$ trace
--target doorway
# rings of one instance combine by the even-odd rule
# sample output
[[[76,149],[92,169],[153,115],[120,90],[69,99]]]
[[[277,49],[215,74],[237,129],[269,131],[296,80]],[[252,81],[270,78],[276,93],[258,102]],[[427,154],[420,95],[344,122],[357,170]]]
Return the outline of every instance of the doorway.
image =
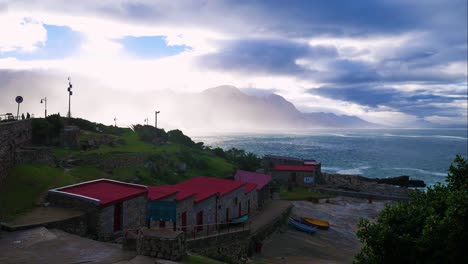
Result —
[[[122,203],[117,203],[119,204],[115,204],[114,209],[114,224],[113,229],[114,227],[114,232],[119,231],[122,229]]]
[[[181,216],[181,221],[182,229],[185,233],[186,232],[187,220],[187,212],[183,212]]]
[[[197,213],[197,229],[196,227],[197,232],[199,232],[203,230],[203,210]]]

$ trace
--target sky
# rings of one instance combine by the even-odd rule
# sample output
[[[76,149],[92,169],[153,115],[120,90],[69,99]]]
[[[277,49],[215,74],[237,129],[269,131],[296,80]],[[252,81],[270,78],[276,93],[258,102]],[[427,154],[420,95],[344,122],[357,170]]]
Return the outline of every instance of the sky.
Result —
[[[117,118],[121,125],[140,123],[158,108],[152,100],[161,92],[194,93],[219,85],[234,85],[247,93],[252,92],[260,96],[271,93],[277,93],[293,103],[301,112],[328,112],[340,115],[353,115],[370,122],[398,127],[409,127],[428,122],[450,126],[467,124],[467,31],[467,0],[375,0],[345,1],[337,0],[315,1],[222,1],[156,1],[89,0],[73,1],[44,0],[40,1],[0,1],[0,113],[16,111],[15,96],[22,95],[25,99],[21,109],[39,116],[44,112],[40,98],[48,97],[48,112],[66,114],[68,104],[67,79],[70,75],[73,84],[72,115],[110,124]],[[170,125],[170,120],[162,118],[162,124]]]

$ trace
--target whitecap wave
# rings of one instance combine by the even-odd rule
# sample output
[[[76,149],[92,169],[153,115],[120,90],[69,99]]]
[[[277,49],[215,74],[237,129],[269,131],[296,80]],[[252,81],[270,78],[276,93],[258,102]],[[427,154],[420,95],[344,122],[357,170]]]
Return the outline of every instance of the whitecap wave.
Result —
[[[370,168],[369,166],[360,166],[362,167],[347,169],[337,171],[338,174],[358,175],[362,175],[363,174],[363,170],[366,170]]]
[[[449,139],[464,140],[468,140],[468,138],[459,136],[440,135],[401,135],[386,133],[384,133],[383,136],[388,137],[393,137],[412,138],[434,138]]]
[[[407,170],[414,171],[418,172],[422,174],[427,174],[436,176],[440,176],[444,177],[447,176],[447,173],[436,172],[434,171],[429,171],[421,169],[415,168],[409,168],[403,167],[405,168],[384,168],[382,169],[391,170]]]

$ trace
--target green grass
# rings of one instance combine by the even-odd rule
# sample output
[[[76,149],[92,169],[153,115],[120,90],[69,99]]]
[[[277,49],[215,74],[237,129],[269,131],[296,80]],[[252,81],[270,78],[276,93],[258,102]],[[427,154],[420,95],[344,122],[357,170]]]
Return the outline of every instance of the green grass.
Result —
[[[309,188],[307,187],[294,187],[292,191],[288,191],[286,186],[281,186],[279,193],[281,199],[288,200],[303,200],[314,199],[329,198],[333,196],[326,195],[319,193],[315,192],[311,192]]]
[[[110,176],[104,172],[93,166],[80,166],[72,169],[68,172],[69,174],[79,182],[93,180],[101,178],[107,178]]]
[[[198,255],[188,255],[182,259],[182,263],[187,264],[221,264],[224,263],[210,258]]]
[[[72,176],[65,174],[62,169],[54,168],[43,165],[19,165],[14,168],[0,189],[0,218],[5,219],[10,219],[21,213],[29,210],[42,201],[41,199],[47,190],[52,188],[75,183],[76,181]]]
[[[151,170],[146,168],[140,167],[121,167],[119,168],[115,168],[112,172],[111,178],[115,180],[126,181],[133,181],[134,179],[138,179],[142,184],[147,185],[154,185],[158,184],[154,176],[152,176]]]

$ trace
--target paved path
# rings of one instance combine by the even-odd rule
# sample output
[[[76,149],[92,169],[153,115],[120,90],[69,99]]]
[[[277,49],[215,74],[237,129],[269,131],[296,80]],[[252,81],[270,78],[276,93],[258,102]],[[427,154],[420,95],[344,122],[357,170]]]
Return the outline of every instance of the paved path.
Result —
[[[11,229],[19,229],[28,227],[39,226],[46,224],[60,221],[81,216],[85,213],[79,210],[64,208],[54,207],[50,207],[38,207],[28,212],[18,216],[13,220],[9,222],[2,224]]]
[[[282,200],[274,200],[260,211],[256,211],[254,215],[251,218],[251,233],[255,233],[264,226],[272,222],[272,220],[277,218],[281,216],[288,208],[292,206],[291,202]]]
[[[49,230],[43,227],[23,231],[9,232],[2,232],[0,238],[0,263],[3,264],[42,264],[46,263],[50,264],[93,263],[114,263],[134,258],[136,254],[134,251],[123,251],[120,245],[96,241],[67,233],[59,230],[53,229]]]

